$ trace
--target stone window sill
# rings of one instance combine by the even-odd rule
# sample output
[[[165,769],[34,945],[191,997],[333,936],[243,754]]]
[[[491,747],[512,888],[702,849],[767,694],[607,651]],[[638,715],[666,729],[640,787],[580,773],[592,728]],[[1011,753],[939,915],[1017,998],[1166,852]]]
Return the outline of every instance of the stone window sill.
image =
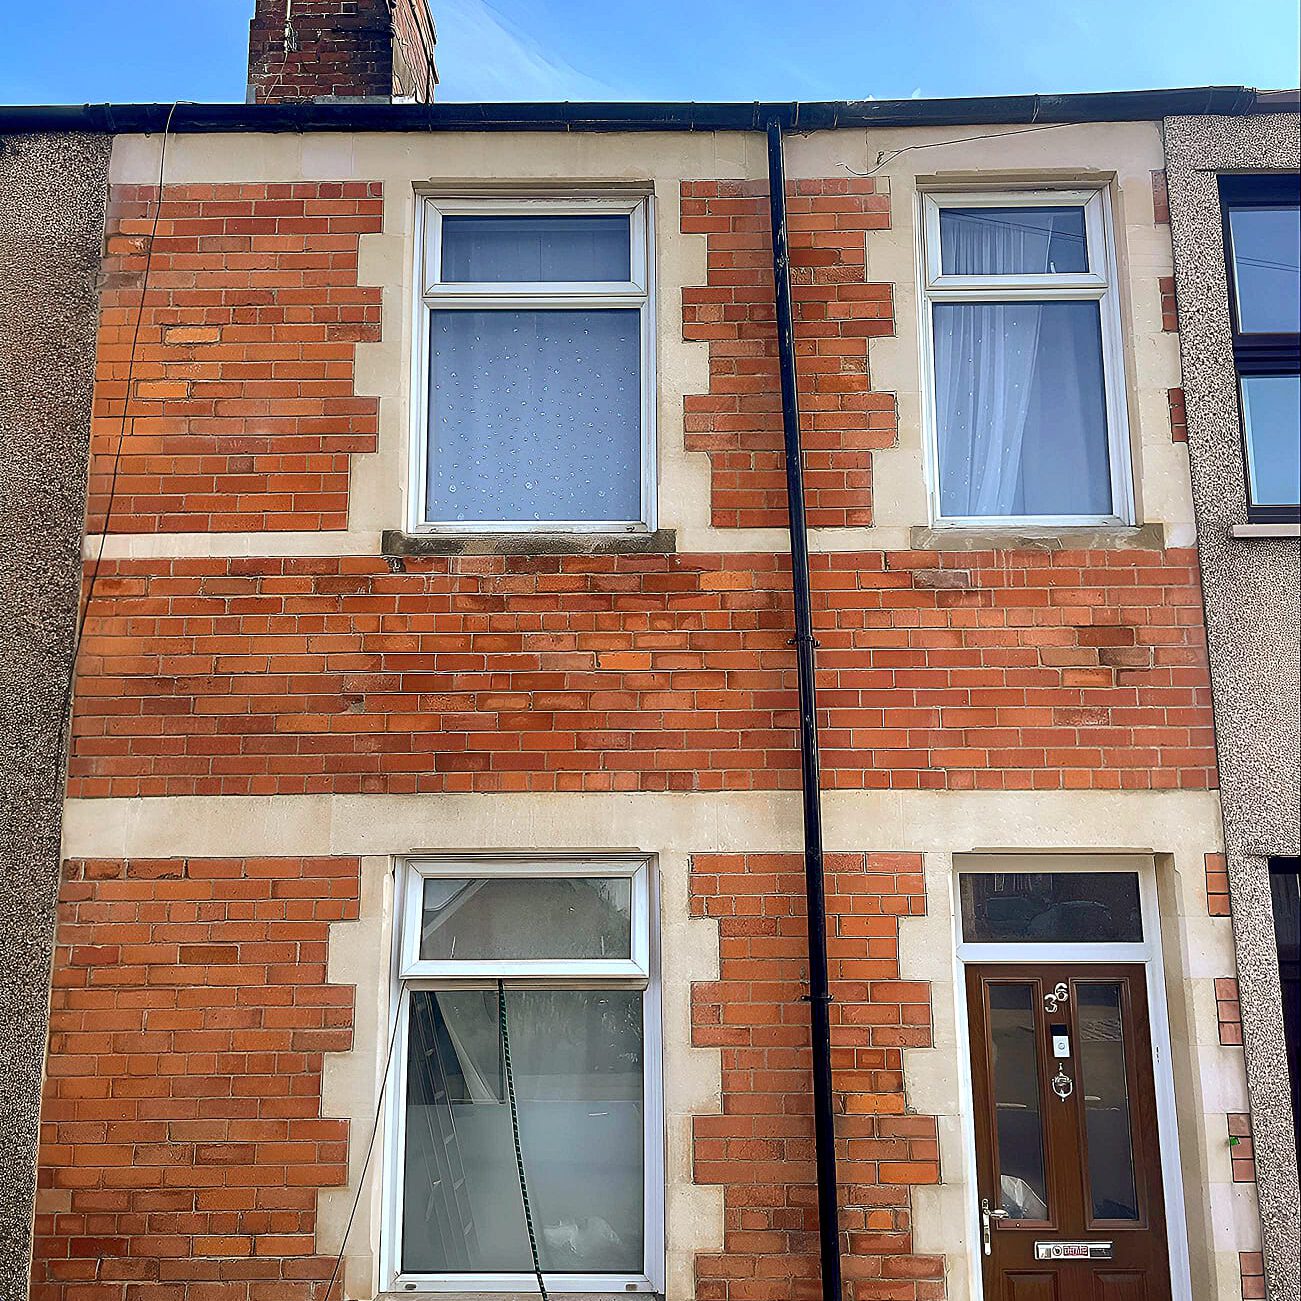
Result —
[[[976,551],[1022,549],[1063,550],[1122,549],[1164,550],[1165,545],[1164,527],[1160,524],[1147,524],[1139,526],[1008,527],[983,528],[916,526],[911,530],[910,543],[914,550],[955,551]]]
[[[1301,521],[1280,521],[1276,522],[1249,523],[1230,526],[1230,536],[1243,539],[1268,538],[1301,538]]]
[[[382,554],[392,557],[483,555],[496,556],[572,556],[673,554],[676,550],[675,530],[660,529],[652,532],[608,533],[519,533],[411,534],[395,530],[385,530],[382,536]]]
[[[413,1291],[390,1291],[380,1292],[374,1301],[538,1301],[538,1294],[536,1290],[530,1293],[423,1292]],[[553,1301],[628,1301],[629,1297],[635,1296],[641,1301],[664,1301],[661,1293],[630,1290],[626,1292],[588,1292],[582,1293],[548,1292]]]

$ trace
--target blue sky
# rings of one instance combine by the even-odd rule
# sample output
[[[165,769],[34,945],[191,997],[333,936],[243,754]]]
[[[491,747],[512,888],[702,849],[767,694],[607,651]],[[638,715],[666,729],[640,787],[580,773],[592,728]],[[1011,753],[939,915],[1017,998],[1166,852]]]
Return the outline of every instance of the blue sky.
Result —
[[[440,98],[451,100],[590,99],[754,99],[883,98],[1116,89],[1228,83],[1272,87],[1298,85],[1298,5],[1292,0],[679,0],[431,0],[439,31]],[[0,103],[243,100],[247,31],[254,0],[46,0],[34,5],[9,0],[0,23]]]

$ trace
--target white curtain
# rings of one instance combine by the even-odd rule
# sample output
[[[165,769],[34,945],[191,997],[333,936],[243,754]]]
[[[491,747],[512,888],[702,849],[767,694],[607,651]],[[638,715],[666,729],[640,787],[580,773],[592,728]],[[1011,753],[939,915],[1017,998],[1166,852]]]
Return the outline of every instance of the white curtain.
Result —
[[[1039,303],[936,303],[934,319],[942,510],[946,516],[998,516],[1018,513],[1023,445],[1037,360],[1043,308]],[[969,275],[1047,271],[1051,226],[1015,224],[976,209],[954,214],[945,223],[946,270]]]

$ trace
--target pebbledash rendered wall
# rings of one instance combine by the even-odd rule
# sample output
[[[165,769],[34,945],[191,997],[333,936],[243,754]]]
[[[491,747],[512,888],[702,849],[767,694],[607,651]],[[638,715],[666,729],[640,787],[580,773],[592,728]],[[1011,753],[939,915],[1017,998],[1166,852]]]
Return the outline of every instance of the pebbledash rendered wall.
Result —
[[[394,860],[414,850],[641,849],[659,858],[667,1130],[668,1295],[672,1301],[790,1301],[815,1273],[795,721],[762,138],[740,134],[308,135],[173,138],[125,448],[78,695],[48,1087],[35,1297],[42,1301],[122,1301],[142,1277],[163,1297],[306,1298],[329,1272],[359,1183],[363,1193],[346,1251],[347,1296],[371,1297],[377,1285],[382,1169],[364,1164],[387,1038]],[[1242,1297],[1242,1265],[1261,1249],[1253,1184],[1228,1143],[1248,1108],[1241,1046],[1232,1041],[1232,924],[1217,908],[1222,842],[1186,448],[1180,436],[1169,234],[1152,185],[1163,158],[1156,124],[1093,124],[981,140],[982,128],[827,132],[789,141],[790,197],[823,695],[835,1051],[848,1271],[858,1298],[966,1301],[977,1265],[951,889],[955,854],[1134,854],[1157,878],[1184,1210],[1172,1229],[1197,1299]],[[660,537],[654,554],[406,555],[383,536],[402,525],[410,410],[414,187],[522,189],[557,182],[638,189],[654,196]],[[1115,214],[1139,528],[953,538],[929,529],[923,468],[915,228],[918,184],[973,181],[1105,185]],[[127,340],[156,193],[157,139],[119,138],[113,154],[109,284],[101,319],[91,520],[104,513],[105,455],[125,402]],[[879,153],[909,148],[870,178]]]
[[[1281,112],[1240,118],[1196,117],[1168,119],[1164,126],[1178,299],[1182,325],[1183,380],[1216,715],[1230,896],[1237,949],[1237,976],[1250,1091],[1252,1131],[1264,1233],[1268,1297],[1294,1301],[1301,1295],[1301,1209],[1268,867],[1268,856],[1301,854],[1301,544],[1295,526],[1248,529],[1243,443],[1230,323],[1226,266],[1217,173],[1295,171],[1301,158],[1301,117]]]
[[[0,507],[0,1062],[0,1298],[26,1296],[31,1243],[40,1096],[45,1054],[63,799],[63,725],[73,658],[96,327],[96,281],[103,251],[104,207],[111,142],[107,136],[69,134],[0,137]]]

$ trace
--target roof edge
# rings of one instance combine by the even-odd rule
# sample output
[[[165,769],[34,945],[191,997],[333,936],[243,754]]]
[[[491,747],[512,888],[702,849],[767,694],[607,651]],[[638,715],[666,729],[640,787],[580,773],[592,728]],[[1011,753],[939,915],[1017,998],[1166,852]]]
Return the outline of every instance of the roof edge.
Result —
[[[302,101],[267,104],[102,104],[39,106],[0,106],[0,133],[73,132],[140,134],[162,131],[171,114],[171,132],[182,134],[329,131],[695,131],[758,130],[775,121],[792,131],[874,127],[1045,124],[1148,120],[1187,115],[1241,115],[1296,106],[1295,96],[1237,86],[1202,87],[1094,93],[931,99],[748,103],[666,102],[662,103],[604,102],[392,104],[388,102]]]

